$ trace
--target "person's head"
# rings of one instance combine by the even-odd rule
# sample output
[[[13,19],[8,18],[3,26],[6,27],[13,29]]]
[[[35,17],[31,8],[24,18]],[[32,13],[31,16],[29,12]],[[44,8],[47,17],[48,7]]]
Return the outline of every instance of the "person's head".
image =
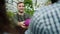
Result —
[[[58,0],[51,0],[52,3],[58,2]]]
[[[17,4],[17,8],[20,13],[23,13],[24,11],[24,3],[22,2],[18,2]]]

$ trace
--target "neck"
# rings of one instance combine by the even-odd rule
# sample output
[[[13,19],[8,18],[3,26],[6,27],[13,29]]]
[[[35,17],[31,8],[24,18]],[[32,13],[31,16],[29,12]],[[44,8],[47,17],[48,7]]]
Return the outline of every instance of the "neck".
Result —
[[[18,14],[23,16],[24,15],[24,11],[23,13],[18,12]]]

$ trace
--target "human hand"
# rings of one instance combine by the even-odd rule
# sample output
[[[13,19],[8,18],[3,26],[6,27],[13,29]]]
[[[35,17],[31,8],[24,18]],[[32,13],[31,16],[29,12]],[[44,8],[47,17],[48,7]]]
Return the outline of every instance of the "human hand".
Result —
[[[23,28],[26,29],[29,27],[27,26],[25,26],[24,22],[26,21],[21,21],[23,22],[18,22],[18,25]]]

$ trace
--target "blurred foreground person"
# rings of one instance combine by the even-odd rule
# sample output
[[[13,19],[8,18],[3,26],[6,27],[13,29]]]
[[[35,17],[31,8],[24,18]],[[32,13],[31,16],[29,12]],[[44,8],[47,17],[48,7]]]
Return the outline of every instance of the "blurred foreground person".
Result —
[[[25,33],[26,34],[60,34],[60,0],[51,0],[52,2],[52,4],[48,6],[43,7],[34,13],[34,16],[32,17],[30,25],[28,29]]]
[[[7,16],[5,6],[5,1],[4,0],[0,0],[0,34],[18,34],[18,31],[14,28],[11,27],[11,24]]]

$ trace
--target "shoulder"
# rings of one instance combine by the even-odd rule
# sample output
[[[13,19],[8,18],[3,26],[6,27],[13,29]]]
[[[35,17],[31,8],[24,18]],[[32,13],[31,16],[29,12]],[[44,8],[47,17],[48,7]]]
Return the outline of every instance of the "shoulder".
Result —
[[[59,7],[58,8],[58,4],[54,4],[47,6],[43,7],[35,12],[31,20],[32,23],[30,24],[35,23],[33,24],[36,28],[38,26],[41,27],[38,25],[42,24],[43,27],[44,25],[44,19],[47,19],[48,18],[47,15],[50,17],[52,12],[54,15],[55,13],[56,12],[57,12]],[[37,26],[35,26],[36,24]],[[37,24],[37,22],[38,22],[38,23]],[[56,10],[56,11],[55,11],[55,10]]]
[[[40,8],[36,11],[35,10],[34,16],[37,16],[42,15],[46,13],[53,12],[56,10],[59,10],[60,8],[60,4],[54,3],[56,4],[50,4],[52,5],[42,7]]]
[[[39,25],[42,24],[43,27],[45,23],[44,20],[45,22],[45,18],[46,20],[49,19],[50,16],[52,19],[52,15],[55,16],[57,11],[58,16],[60,14],[58,12],[60,11],[59,8],[60,10],[60,5],[58,4],[53,4],[48,6],[43,7],[34,13],[33,17],[32,18],[32,24],[34,22],[33,26],[34,24],[37,25],[37,26],[34,27],[37,27]],[[37,24],[37,22],[38,22],[38,23]],[[39,26],[39,27],[40,27],[41,26]]]
[[[35,31],[39,31],[39,33],[43,30],[45,29],[43,28],[47,26],[45,26],[46,24],[45,23],[49,24],[47,23],[49,18],[48,17],[51,17],[52,19],[51,14],[52,13],[56,14],[55,13],[56,8],[58,11],[59,9],[58,4],[53,4],[48,6],[42,7],[43,8],[36,10],[38,11],[35,11],[33,16],[31,20],[30,27],[32,28],[29,28],[33,31],[31,32],[35,32],[38,33]],[[56,10],[56,12],[57,12],[57,11]],[[47,16],[47,15],[48,15],[49,16]]]

